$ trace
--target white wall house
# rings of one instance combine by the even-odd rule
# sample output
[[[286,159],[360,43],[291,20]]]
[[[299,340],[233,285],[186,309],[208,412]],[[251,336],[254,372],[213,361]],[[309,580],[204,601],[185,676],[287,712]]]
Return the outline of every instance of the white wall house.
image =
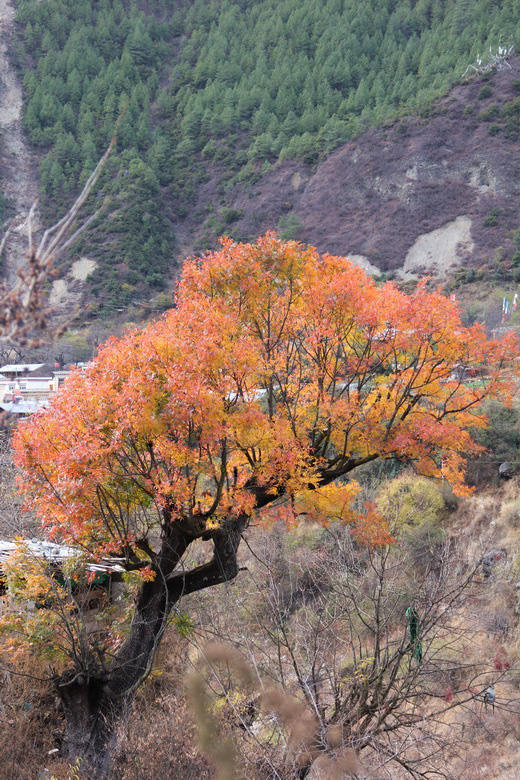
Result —
[[[52,370],[45,364],[8,364],[0,368],[0,404],[14,404],[27,401],[42,402],[47,400],[55,394],[70,372],[69,370]]]

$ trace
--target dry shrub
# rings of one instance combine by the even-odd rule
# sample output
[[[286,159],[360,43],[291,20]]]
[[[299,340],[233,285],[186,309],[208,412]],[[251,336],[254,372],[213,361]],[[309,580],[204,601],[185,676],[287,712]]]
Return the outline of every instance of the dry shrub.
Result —
[[[276,713],[287,734],[287,760],[299,769],[311,765],[320,752],[319,725],[316,717],[303,702],[280,689],[271,689],[264,694],[263,709]]]
[[[450,523],[450,533],[457,538],[464,535],[465,551],[465,558],[471,564],[475,563],[491,550],[504,547],[508,552],[508,559],[517,550],[520,542],[520,480],[515,478],[495,488],[474,495],[460,502],[459,506]]]
[[[456,529],[459,528],[471,534],[471,541],[479,542],[479,535],[484,532],[489,533],[490,526],[490,522],[497,518],[500,512],[500,499],[496,492],[491,492],[474,495],[461,503],[454,525]]]
[[[61,713],[58,708],[56,696],[50,682],[39,679],[44,675],[44,671],[32,660],[28,659],[25,663],[18,665],[19,672],[28,676],[14,675],[7,672],[2,672],[0,707],[0,775],[11,780],[34,780],[43,769],[48,767],[51,760],[48,752],[58,747],[61,733]]]
[[[512,500],[506,501],[501,505],[500,518],[514,529],[520,529],[520,499],[516,498]]]
[[[482,780],[482,778],[503,778],[503,780],[512,780],[518,776],[517,771],[520,759],[520,715],[507,709],[491,711],[481,708],[473,713],[472,717],[467,717],[464,748],[461,752],[459,762],[454,762],[454,769],[458,769],[463,780]]]
[[[171,631],[164,638],[156,665],[157,671],[152,673],[136,698],[126,734],[122,741],[120,753],[111,780],[159,780],[170,778],[181,780],[208,780],[215,775],[198,747],[197,731],[188,704],[184,686],[187,662],[187,642]]]
[[[338,753],[336,757],[321,756],[317,759],[309,774],[309,780],[346,780],[358,776],[361,770],[360,764],[357,756],[355,752],[352,748],[346,747]]]
[[[199,752],[195,727],[185,700],[179,695],[172,694],[150,702],[138,702],[134,710],[129,726],[128,734],[123,744],[123,750],[112,780],[162,780],[162,778],[178,778],[178,780],[208,780],[213,777],[213,773],[205,758]]]
[[[479,616],[482,627],[488,634],[504,639],[510,635],[511,639],[516,632],[514,630],[517,619],[515,609],[518,596],[518,592],[513,583],[504,576],[499,575],[503,573],[499,570],[494,580],[485,582],[480,595],[479,606]],[[510,574],[510,567],[504,567],[503,575]]]

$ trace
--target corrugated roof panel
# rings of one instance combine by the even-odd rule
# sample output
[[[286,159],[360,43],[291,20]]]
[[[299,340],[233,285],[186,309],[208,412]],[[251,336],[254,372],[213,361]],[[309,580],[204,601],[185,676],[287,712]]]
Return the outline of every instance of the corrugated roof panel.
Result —
[[[10,364],[0,367],[0,373],[5,372],[18,372],[20,373],[31,372],[43,367],[45,363],[39,364]]]

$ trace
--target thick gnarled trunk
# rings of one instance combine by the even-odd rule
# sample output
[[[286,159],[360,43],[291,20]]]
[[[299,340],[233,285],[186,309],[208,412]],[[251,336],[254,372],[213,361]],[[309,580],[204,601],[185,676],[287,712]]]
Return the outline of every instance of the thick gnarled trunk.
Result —
[[[54,682],[64,709],[66,724],[62,752],[70,761],[81,758],[82,768],[92,780],[107,778],[117,746],[117,742],[125,724],[137,690],[151,670],[156,653],[173,607],[183,596],[233,579],[238,573],[237,552],[247,517],[234,519],[212,534],[214,553],[210,561],[189,571],[177,572],[176,566],[193,538],[177,528],[165,535],[161,550],[155,561],[155,580],[144,583],[138,597],[134,616],[128,637],[117,653],[108,671],[87,675],[81,671],[67,672]]]
[[[105,681],[98,679],[83,680],[80,675],[79,679],[69,682],[63,679],[59,680],[58,691],[65,713],[66,723],[62,747],[63,756],[74,762],[77,758],[81,758],[81,767],[92,780],[107,777],[116,748],[120,731],[126,720],[131,702],[129,697],[115,697],[107,695]]]

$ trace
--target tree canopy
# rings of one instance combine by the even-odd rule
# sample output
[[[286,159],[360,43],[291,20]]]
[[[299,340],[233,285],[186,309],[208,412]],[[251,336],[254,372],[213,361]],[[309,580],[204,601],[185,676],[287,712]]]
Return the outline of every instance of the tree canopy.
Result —
[[[18,461],[24,471],[23,485],[49,533],[90,548],[144,555],[137,565],[156,567],[156,554],[151,548],[154,528],[180,521],[193,536],[209,534],[228,518],[248,515],[285,495],[313,504],[315,492],[343,495],[344,520],[354,523],[356,484],[341,479],[360,465],[381,457],[412,461],[422,474],[445,478],[462,491],[465,456],[478,450],[467,429],[485,425],[480,403],[484,397],[508,395],[512,360],[517,353],[517,339],[510,333],[501,341],[488,341],[481,325],[462,326],[455,302],[422,286],[408,296],[389,283],[381,287],[347,259],[328,256],[268,234],[253,244],[236,244],[226,238],[218,252],[186,263],[174,308],[156,323],[108,342],[91,367],[75,373],[50,407],[20,426],[15,440]]]
[[[368,127],[414,111],[428,112],[434,100],[448,91],[478,56],[509,42],[520,45],[517,1],[465,0],[444,3],[439,0],[325,0],[223,0],[219,3],[200,0],[131,2],[127,0],[20,0],[16,10],[21,34],[16,56],[24,71],[24,127],[40,154],[40,178],[45,216],[55,216],[71,193],[79,188],[107,144],[122,109],[127,109],[118,138],[119,150],[127,153],[120,162],[114,158],[103,189],[111,196],[116,225],[108,218],[97,226],[96,241],[73,249],[99,261],[91,281],[98,314],[104,315],[140,299],[172,273],[175,239],[171,225],[202,206],[197,200],[198,186],[209,179],[215,180],[214,210],[225,204],[231,186],[247,187],[276,159],[299,159],[311,164]],[[199,239],[207,249],[220,233],[207,213],[207,236]],[[144,192],[126,173],[138,167],[146,181]],[[140,258],[135,258],[135,242],[140,242]]]

